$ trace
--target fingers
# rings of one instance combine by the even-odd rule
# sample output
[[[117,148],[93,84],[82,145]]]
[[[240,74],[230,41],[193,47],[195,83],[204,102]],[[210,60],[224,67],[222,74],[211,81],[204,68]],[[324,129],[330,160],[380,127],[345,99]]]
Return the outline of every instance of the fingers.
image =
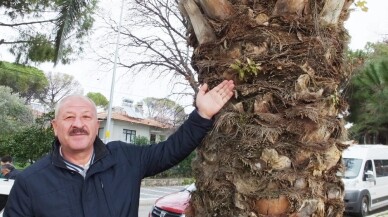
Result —
[[[232,80],[228,81],[225,81],[221,83],[221,84],[217,86],[217,90],[216,88],[213,89],[216,90],[214,93],[223,103],[225,103],[231,99],[234,93],[233,91],[234,89],[234,84]]]
[[[215,115],[227,102],[233,95],[234,85],[233,81],[225,80],[208,92],[208,85],[206,84],[200,87],[196,100],[196,104],[198,109],[199,114],[203,117],[209,119]]]
[[[225,95],[233,94],[234,85],[233,81],[227,81],[227,82],[219,91],[221,94],[227,96]]]
[[[227,85],[228,81],[226,80],[224,80],[224,81],[220,83],[220,84],[213,88],[214,91],[218,92]]]
[[[209,91],[216,96],[221,98],[222,99],[226,99],[226,101],[230,99],[233,95],[234,86],[233,80],[225,80],[211,90]],[[208,86],[206,83],[201,86],[198,94],[203,95],[208,91]]]
[[[222,100],[229,101],[227,100],[231,99],[234,94],[232,90],[229,91],[228,89],[227,91],[220,93],[220,97],[221,95]]]

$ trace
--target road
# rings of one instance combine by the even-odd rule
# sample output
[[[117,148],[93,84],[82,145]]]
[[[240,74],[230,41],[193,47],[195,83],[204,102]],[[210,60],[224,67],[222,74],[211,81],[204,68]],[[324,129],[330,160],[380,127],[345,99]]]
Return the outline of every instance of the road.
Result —
[[[139,213],[139,217],[148,217],[148,214],[152,207],[156,199],[167,194],[181,190],[186,186],[165,186],[163,187],[142,187],[141,190],[140,200]],[[384,207],[384,208],[373,211],[368,217],[388,217],[388,207]],[[345,215],[345,217],[348,217],[348,215]]]
[[[139,212],[138,217],[148,217],[148,215],[151,209],[152,205],[148,204],[140,204],[139,208]]]

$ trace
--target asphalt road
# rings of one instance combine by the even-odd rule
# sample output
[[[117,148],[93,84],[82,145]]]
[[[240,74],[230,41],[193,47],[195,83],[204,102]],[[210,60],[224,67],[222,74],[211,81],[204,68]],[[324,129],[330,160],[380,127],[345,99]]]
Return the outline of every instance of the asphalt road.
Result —
[[[140,204],[139,208],[139,212],[138,217],[148,217],[148,215],[151,209],[152,205],[144,205]]]

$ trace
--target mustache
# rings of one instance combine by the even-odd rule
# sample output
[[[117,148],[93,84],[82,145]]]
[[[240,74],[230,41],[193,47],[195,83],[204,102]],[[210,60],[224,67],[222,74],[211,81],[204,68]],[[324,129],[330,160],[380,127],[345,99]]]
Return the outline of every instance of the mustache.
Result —
[[[78,135],[80,134],[89,135],[89,132],[83,128],[82,128],[75,127],[71,129],[69,133],[69,135]]]

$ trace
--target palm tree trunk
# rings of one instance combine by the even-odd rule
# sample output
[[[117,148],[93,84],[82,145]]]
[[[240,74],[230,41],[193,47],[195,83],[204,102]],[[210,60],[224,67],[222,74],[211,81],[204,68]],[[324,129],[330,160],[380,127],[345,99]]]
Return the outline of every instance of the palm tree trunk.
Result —
[[[353,0],[287,0],[257,1],[245,0],[237,1],[215,0],[181,0],[183,12],[191,22],[189,44],[195,47],[192,59],[193,67],[197,70],[200,82],[207,82],[211,87],[226,79],[233,79],[237,85],[235,97],[216,117],[216,125],[212,132],[207,136],[199,149],[193,167],[196,179],[197,191],[193,193],[188,216],[292,216],[296,217],[313,216],[341,216],[344,210],[343,199],[344,189],[342,181],[336,174],[342,167],[340,156],[346,145],[342,143],[346,138],[346,132],[342,119],[337,118],[338,113],[345,109],[346,105],[339,93],[342,82],[349,77],[343,66],[343,54],[347,44],[348,36],[343,27],[343,21],[348,17],[348,9]],[[191,11],[187,4],[195,4],[196,9]]]

